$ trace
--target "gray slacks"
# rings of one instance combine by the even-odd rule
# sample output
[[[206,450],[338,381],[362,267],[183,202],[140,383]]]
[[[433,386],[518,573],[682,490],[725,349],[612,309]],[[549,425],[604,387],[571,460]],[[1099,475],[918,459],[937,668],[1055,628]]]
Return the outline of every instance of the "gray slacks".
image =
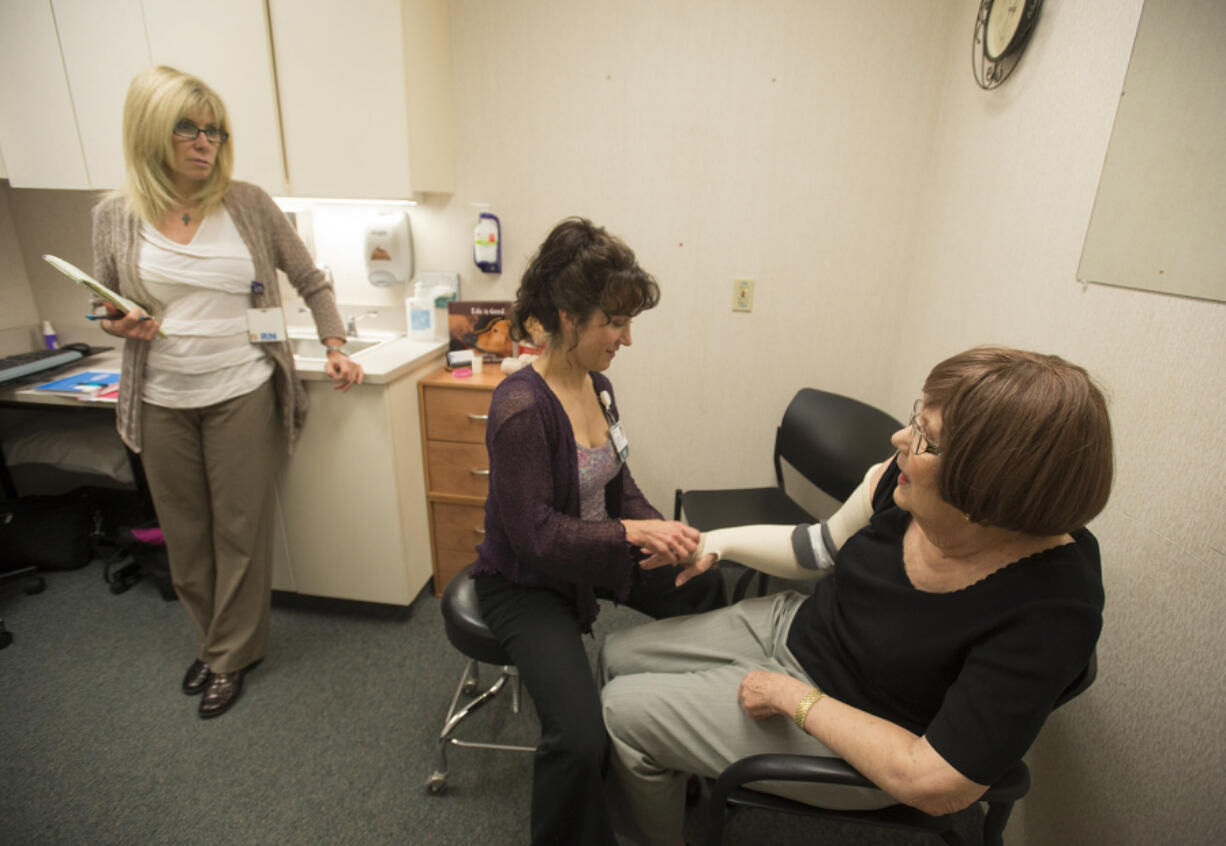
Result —
[[[166,540],[173,585],[195,629],[197,654],[215,673],[241,670],[264,656],[267,642],[271,593],[272,492],[279,439],[274,391],[271,380],[250,393],[203,408],[173,409],[142,403],[142,460],[160,525]]]
[[[740,682],[751,669],[778,672],[813,683],[785,645],[795,612],[806,597],[790,590],[704,614],[661,620],[611,634],[606,640],[600,659],[604,719],[611,739],[614,795],[633,817],[642,843],[672,846],[681,840],[684,818],[685,782],[688,772],[713,778],[734,761],[753,754],[773,752],[833,756],[826,746],[781,715],[760,721],[749,718],[740,707],[737,695]],[[879,808],[896,802],[879,790],[822,785],[763,783],[754,787],[815,805],[834,808]]]

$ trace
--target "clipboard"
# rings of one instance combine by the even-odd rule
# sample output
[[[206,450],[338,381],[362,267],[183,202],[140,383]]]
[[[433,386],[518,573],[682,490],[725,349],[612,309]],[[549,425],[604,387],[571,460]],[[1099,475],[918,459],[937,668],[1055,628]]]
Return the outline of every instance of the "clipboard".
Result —
[[[59,271],[72,280],[85,287],[97,296],[119,309],[125,314],[140,306],[135,302],[102,284],[71,263],[53,255],[45,254],[41,257]],[[156,335],[161,338],[169,337],[159,328]]]

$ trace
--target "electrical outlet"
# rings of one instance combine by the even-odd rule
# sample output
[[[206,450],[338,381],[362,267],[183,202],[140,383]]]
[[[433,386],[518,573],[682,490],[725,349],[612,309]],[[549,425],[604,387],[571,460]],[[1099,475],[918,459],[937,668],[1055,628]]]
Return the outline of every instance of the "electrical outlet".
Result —
[[[735,279],[733,289],[733,301],[732,310],[742,312],[751,312],[753,307],[754,280],[750,279]]]

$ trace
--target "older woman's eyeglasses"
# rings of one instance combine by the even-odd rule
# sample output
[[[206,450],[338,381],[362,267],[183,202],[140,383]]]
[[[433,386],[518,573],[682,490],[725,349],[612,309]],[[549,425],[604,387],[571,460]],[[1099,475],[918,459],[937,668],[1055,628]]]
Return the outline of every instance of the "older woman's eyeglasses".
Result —
[[[177,122],[172,131],[174,136],[186,140],[194,141],[202,132],[210,143],[219,145],[223,144],[228,140],[229,134],[224,130],[214,127],[201,128],[190,120],[184,119]]]
[[[913,406],[913,411],[908,424],[911,431],[910,451],[912,455],[929,454],[939,456],[943,453],[941,448],[931,443],[921,429],[919,423],[919,416],[923,409],[923,399],[917,399]]]

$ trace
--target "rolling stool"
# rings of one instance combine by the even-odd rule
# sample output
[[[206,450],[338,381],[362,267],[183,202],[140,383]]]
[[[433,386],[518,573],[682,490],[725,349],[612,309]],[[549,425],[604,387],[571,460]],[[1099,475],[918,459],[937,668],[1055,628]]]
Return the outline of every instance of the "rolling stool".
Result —
[[[510,682],[513,714],[520,711],[520,693],[518,672],[480,615],[475,586],[469,575],[471,564],[455,575],[444,591],[441,602],[446,634],[451,644],[468,659],[437,741],[437,767],[425,784],[429,794],[440,794],[446,791],[448,774],[446,751],[449,744],[462,747],[510,751],[535,752],[535,747],[517,746],[459,740],[453,736],[456,729],[471,714],[491,700]],[[502,667],[500,676],[490,687],[478,694],[457,711],[461,693],[471,697],[479,687],[478,661]]]

